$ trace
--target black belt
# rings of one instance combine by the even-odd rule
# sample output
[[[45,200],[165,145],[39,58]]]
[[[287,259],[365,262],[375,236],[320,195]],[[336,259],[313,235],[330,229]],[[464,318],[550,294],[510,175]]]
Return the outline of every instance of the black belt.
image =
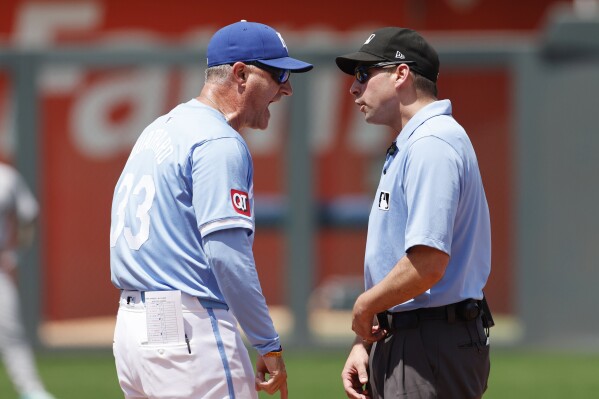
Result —
[[[468,321],[476,319],[482,312],[482,305],[480,300],[468,299],[463,301],[456,303],[438,307],[422,308],[409,311],[397,312],[384,312],[377,315],[379,322],[384,328],[386,327],[391,330],[399,329],[414,328],[418,327],[420,322],[426,320],[445,320],[451,323],[457,321]]]

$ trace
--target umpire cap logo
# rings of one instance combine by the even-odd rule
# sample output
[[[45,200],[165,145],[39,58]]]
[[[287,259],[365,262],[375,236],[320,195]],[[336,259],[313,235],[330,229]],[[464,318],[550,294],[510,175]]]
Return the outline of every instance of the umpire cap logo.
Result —
[[[251,215],[249,197],[247,193],[242,191],[232,189],[231,192],[232,205],[236,212],[245,216],[250,217]]]

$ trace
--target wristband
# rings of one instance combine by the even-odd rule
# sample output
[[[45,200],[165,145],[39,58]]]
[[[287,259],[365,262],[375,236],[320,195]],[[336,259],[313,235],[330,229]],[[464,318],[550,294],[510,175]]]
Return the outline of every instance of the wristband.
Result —
[[[281,357],[282,355],[282,349],[281,346],[278,350],[272,351],[267,353],[262,356],[264,357]]]

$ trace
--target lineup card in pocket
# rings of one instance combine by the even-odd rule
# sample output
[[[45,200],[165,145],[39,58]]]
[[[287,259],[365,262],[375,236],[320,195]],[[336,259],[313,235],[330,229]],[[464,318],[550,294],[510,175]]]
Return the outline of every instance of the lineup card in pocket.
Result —
[[[145,298],[147,325],[148,341],[149,344],[185,343],[185,335],[183,327],[183,323],[181,299],[181,292],[177,290],[175,291],[149,291],[145,292]]]

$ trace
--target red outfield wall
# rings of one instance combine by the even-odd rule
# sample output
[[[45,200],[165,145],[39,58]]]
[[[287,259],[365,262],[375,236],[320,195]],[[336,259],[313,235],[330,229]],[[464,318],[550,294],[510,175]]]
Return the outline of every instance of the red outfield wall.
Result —
[[[41,139],[42,206],[44,318],[53,320],[113,314],[116,307],[116,291],[110,283],[108,245],[111,199],[114,185],[136,136],[150,120],[198,94],[203,80],[197,71],[152,69],[138,70],[98,71],[61,67],[45,68],[40,79]],[[535,31],[542,21],[550,1],[506,2],[480,1],[382,1],[360,7],[347,2],[306,0],[299,6],[274,2],[229,1],[226,7],[190,1],[153,2],[143,1],[27,1],[3,0],[0,6],[0,45],[19,48],[50,48],[57,45],[75,44],[116,46],[129,43],[205,44],[217,27],[242,19],[267,23],[281,31],[292,51],[304,40],[338,40],[355,30],[368,31],[373,27],[400,25],[424,31],[481,30],[502,30]],[[440,97],[452,99],[455,116],[469,133],[477,151],[492,215],[493,239],[493,273],[487,292],[499,313],[512,311],[513,221],[511,118],[511,78],[505,70],[442,71],[439,83]],[[331,99],[320,107],[318,134],[312,133],[316,180],[314,192],[319,201],[332,200],[341,196],[373,193],[382,155],[393,135],[390,131],[365,137],[361,117],[347,92],[352,79],[337,73],[332,65],[316,67],[332,68],[312,95],[314,102]],[[274,111],[269,131],[249,134],[255,165],[255,191],[258,196],[283,194],[285,185],[285,126],[287,107]],[[322,229],[316,238],[316,284],[334,275],[362,275],[365,230]],[[285,302],[286,283],[282,268],[285,263],[285,241],[280,229],[259,228],[255,245],[256,260],[269,304]],[[0,74],[0,143],[11,143],[8,104],[9,83]],[[9,144],[0,149],[0,157],[11,159]]]

